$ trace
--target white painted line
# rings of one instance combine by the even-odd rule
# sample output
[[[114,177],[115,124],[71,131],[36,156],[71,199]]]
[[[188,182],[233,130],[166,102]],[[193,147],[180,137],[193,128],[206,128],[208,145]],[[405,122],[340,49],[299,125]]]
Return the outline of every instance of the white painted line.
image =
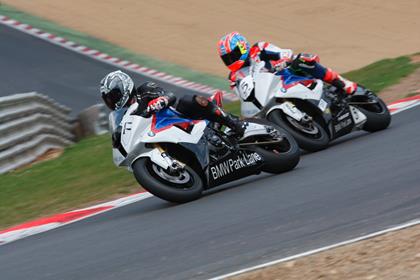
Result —
[[[40,31],[40,29],[36,28],[32,28],[30,31],[30,32],[35,33],[41,32]]]
[[[111,57],[110,59],[109,57],[109,61],[119,65],[121,64],[119,63],[120,59],[115,57]]]
[[[13,25],[13,24],[17,23],[17,21],[12,19],[9,19],[4,22],[9,25]]]
[[[43,33],[39,35],[40,37],[46,39],[44,38],[48,38],[52,35],[49,33]]]
[[[84,53],[90,56],[94,55],[95,54],[99,53],[100,52],[94,49],[90,49],[85,51],[84,52]]]
[[[67,41],[63,44],[67,47],[71,47],[76,45],[76,43],[72,41]]]
[[[389,105],[388,106],[389,109],[393,109],[397,111],[395,111],[390,114],[394,114],[417,106],[420,105],[420,98],[416,100],[411,100],[402,102],[398,102],[398,101]]]
[[[277,264],[284,262],[290,261],[295,259],[311,255],[332,249],[364,240],[395,231],[414,226],[420,224],[420,219],[415,219],[417,220],[410,221],[400,225],[395,226],[379,231],[375,232],[362,236],[352,239],[330,245],[312,250],[301,253],[283,258],[254,266],[243,269],[209,279],[210,280],[219,280],[245,273]]]
[[[398,110],[390,114],[393,115],[401,112],[415,107],[420,105],[420,101],[417,101],[419,102],[410,105],[404,108]]]
[[[99,53],[101,54],[97,55],[97,58],[102,59],[103,59],[109,56],[108,54],[104,53]],[[113,61],[109,60],[112,62],[115,62]]]
[[[126,66],[131,63],[128,61],[124,60],[117,63],[122,66]]]
[[[27,24],[22,24],[18,26],[18,28],[22,29],[26,29],[31,26]]]

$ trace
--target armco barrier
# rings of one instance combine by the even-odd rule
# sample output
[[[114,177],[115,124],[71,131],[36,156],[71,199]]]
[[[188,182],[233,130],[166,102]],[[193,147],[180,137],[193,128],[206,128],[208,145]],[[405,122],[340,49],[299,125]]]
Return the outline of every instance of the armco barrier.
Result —
[[[0,174],[30,163],[50,149],[60,149],[73,143],[74,136],[72,132],[73,128],[69,115],[70,109],[57,103],[46,96],[35,92],[16,94],[4,97],[0,97]]]
[[[91,135],[100,135],[108,132],[109,128],[108,121],[109,110],[105,106],[104,104],[97,104],[83,110],[78,116],[78,124],[79,128],[77,137],[82,138]]]

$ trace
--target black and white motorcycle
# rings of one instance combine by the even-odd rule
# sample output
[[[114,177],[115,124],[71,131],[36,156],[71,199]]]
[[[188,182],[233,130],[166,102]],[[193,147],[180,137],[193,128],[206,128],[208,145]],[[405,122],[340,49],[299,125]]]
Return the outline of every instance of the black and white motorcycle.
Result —
[[[235,180],[261,172],[278,173],[293,169],[298,164],[300,157],[299,147],[292,136],[281,128],[264,120],[258,119],[245,119],[246,127],[243,137],[239,139],[229,134],[229,130],[222,131],[220,125],[203,120],[193,120],[187,119],[171,108],[160,111],[148,118],[135,114],[138,104],[134,103],[126,111],[112,112],[110,116],[111,132],[117,128],[114,124],[121,124],[121,147],[113,150],[114,163],[118,166],[126,166],[132,172],[139,183],[147,190],[156,196],[172,202],[182,203],[198,199],[202,194],[204,190]],[[221,105],[221,92],[212,97],[212,101]]]
[[[391,116],[385,103],[378,97],[370,91],[359,86],[355,94],[348,96],[338,92],[337,88],[326,84],[321,80],[302,76],[298,76],[286,68],[275,73],[264,71],[264,61],[244,68],[236,73],[240,79],[235,88],[235,92],[241,98],[241,114],[247,117],[258,117],[265,118],[277,124],[292,134],[301,148],[310,151],[316,151],[326,148],[330,141],[356,130],[362,130],[373,132],[387,128],[391,120]]]

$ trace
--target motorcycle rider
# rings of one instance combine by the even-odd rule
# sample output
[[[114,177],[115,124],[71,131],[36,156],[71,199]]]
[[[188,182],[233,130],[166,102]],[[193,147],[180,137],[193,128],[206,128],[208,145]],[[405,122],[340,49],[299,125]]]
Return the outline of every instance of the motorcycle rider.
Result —
[[[231,82],[231,88],[233,89],[242,77],[238,77],[237,71],[244,67],[248,66],[253,62],[265,61],[265,70],[271,72],[280,71],[287,67],[292,70],[297,74],[304,75],[308,75],[321,80],[330,84],[341,90],[349,95],[353,94],[356,90],[358,85],[354,82],[347,80],[331,69],[325,67],[320,64],[319,56],[306,53],[301,53],[294,55],[292,49],[282,49],[270,43],[261,41],[256,43],[251,47],[246,38],[237,32],[231,32],[220,39],[218,43],[218,52],[225,65],[230,69],[229,79]]]
[[[203,96],[193,95],[188,95],[178,98],[171,92],[165,90],[153,82],[146,82],[136,88],[133,81],[130,76],[123,72],[118,70],[108,74],[101,80],[100,87],[100,91],[103,99],[108,108],[114,111],[127,108],[136,102],[138,103],[138,107],[135,113],[144,117],[150,117],[155,113],[167,107],[171,106],[186,117],[193,119],[205,119],[219,123],[228,127],[234,132],[237,137],[243,136],[244,130],[243,122],[226,112]],[[121,146],[120,142],[121,136],[121,127],[118,123],[116,128],[112,135],[113,147],[119,149]]]

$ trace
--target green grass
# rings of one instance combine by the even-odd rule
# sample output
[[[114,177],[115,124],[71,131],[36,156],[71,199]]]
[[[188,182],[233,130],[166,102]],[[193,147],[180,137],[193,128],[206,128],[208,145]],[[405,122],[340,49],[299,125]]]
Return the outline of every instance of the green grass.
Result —
[[[404,97],[411,97],[419,95],[419,92],[413,92],[408,94]]]
[[[380,91],[387,87],[398,83],[402,78],[406,77],[412,73],[418,68],[420,67],[420,63],[411,63],[410,56],[403,56],[395,58],[381,60],[360,69],[345,73],[342,75],[349,79],[357,82],[361,84],[375,92],[380,94]]]
[[[240,102],[238,101],[234,101],[236,102],[232,102],[223,104],[223,108],[227,111],[228,111],[235,115],[239,116],[241,114],[240,111]]]
[[[142,54],[138,54],[113,44],[77,31],[67,28],[55,23],[17,10],[9,6],[0,3],[0,15],[4,15],[22,22],[26,23],[43,30],[60,36],[70,40],[116,57],[123,58],[132,62],[173,75],[181,77],[196,82],[201,83],[225,90],[229,90],[229,85],[226,80],[218,76],[207,73],[203,73],[195,71],[186,67],[162,61]]]
[[[86,139],[66,149],[60,158],[36,164],[29,168],[22,170],[0,175],[0,229],[18,223],[38,217],[82,207],[86,205],[120,195],[136,192],[140,190],[131,173],[124,169],[114,167],[112,160],[110,135],[106,135]]]

